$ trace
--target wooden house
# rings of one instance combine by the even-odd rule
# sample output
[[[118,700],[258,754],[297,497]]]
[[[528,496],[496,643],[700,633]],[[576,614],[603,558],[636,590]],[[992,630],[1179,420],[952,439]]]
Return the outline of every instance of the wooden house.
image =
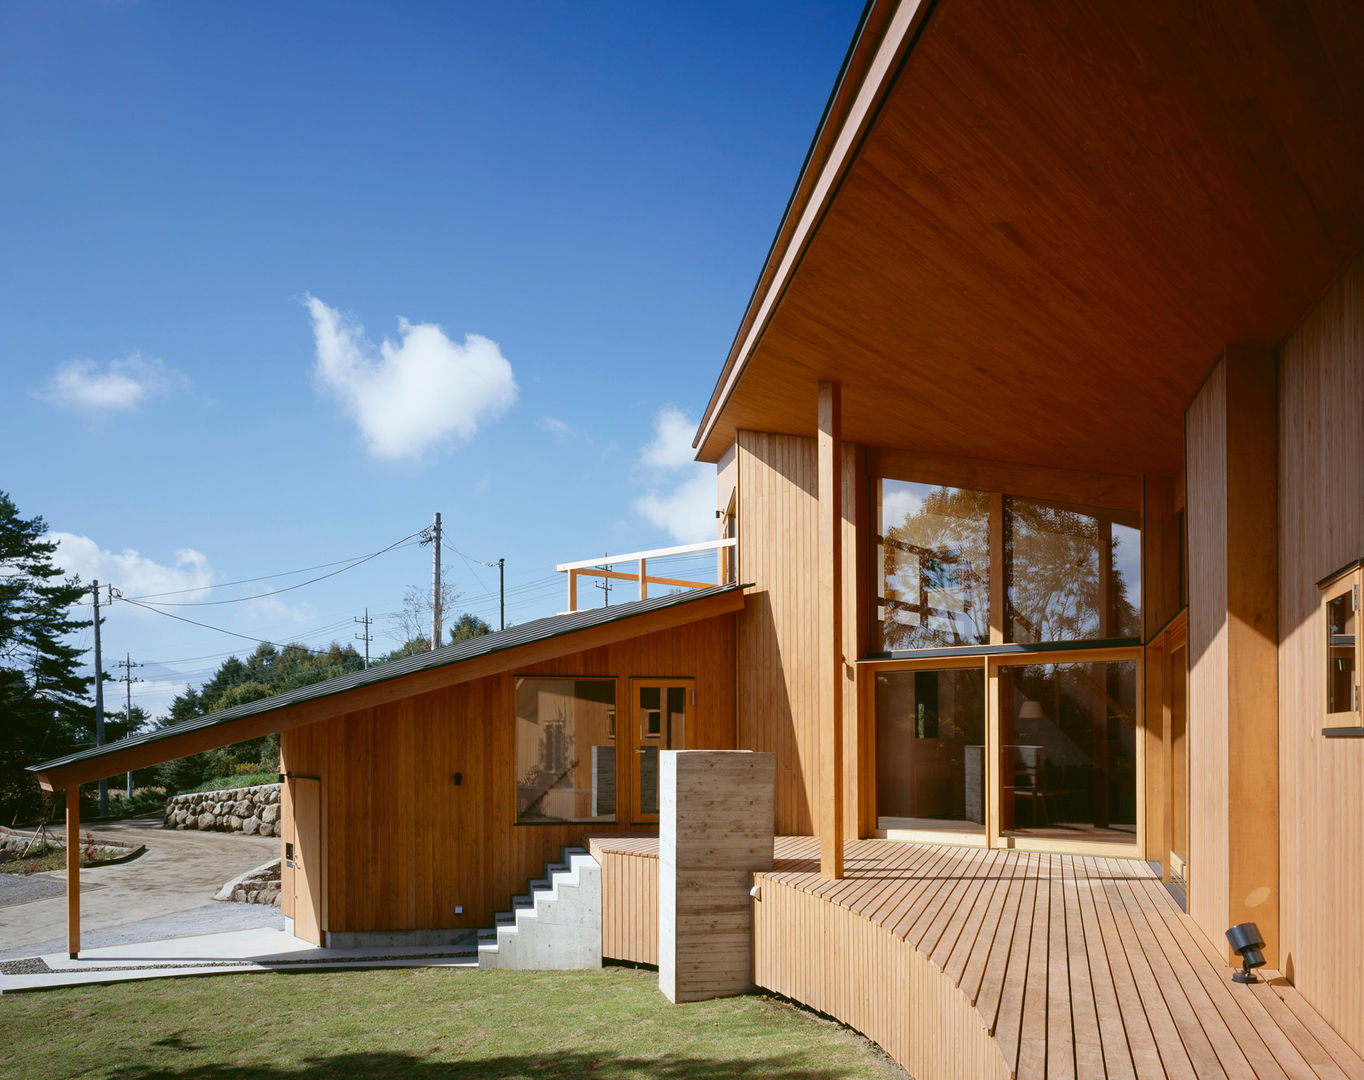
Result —
[[[512,765],[518,677],[614,677],[618,706],[632,677],[711,680],[685,745],[764,750],[776,754],[775,826],[830,884],[848,876],[847,853],[875,839],[958,852],[974,866],[1004,866],[1003,852],[1046,861],[1069,889],[1097,867],[1152,865],[1186,909],[1192,949],[1232,962],[1224,931],[1254,922],[1269,966],[1301,997],[1298,1024],[1344,1076],[1364,1048],[1364,724],[1358,620],[1364,560],[1364,9],[1343,0],[1112,3],[870,0],[696,436],[698,458],[717,465],[717,510],[741,590],[720,590],[662,609],[693,622],[544,660],[519,660],[445,688],[426,672],[382,702],[354,689],[285,733],[285,770],[329,776],[346,804],[325,817],[334,859],[361,834],[389,861],[334,865],[323,918],[329,926],[447,925],[458,893],[479,916],[558,842],[612,831],[586,824],[515,826],[522,761]],[[816,985],[781,969],[829,937],[795,907],[769,909],[759,935],[796,934],[804,947],[760,964],[760,979],[892,1043],[902,1036],[874,983],[893,945],[858,936],[860,961],[840,983],[822,967]],[[448,799],[479,805],[492,846],[478,884],[452,890],[419,821],[458,829]],[[1048,1013],[1040,1014],[1042,1068],[1031,1066],[1022,981],[1003,1074],[1086,1075],[1078,1026],[1067,1069],[1048,1070]],[[956,933],[990,927],[1009,910],[962,883]],[[439,716],[478,716],[486,734],[454,749]],[[1155,992],[1161,965],[1132,956],[1130,993]],[[421,876],[416,887],[376,897],[402,863]],[[96,774],[74,765],[44,767],[53,788]],[[897,866],[930,866],[933,856],[875,856]],[[1060,939],[1083,962],[1098,940]],[[1087,1007],[1104,1023],[1096,975]],[[374,756],[392,755],[380,787]],[[941,1073],[973,1075],[964,1057]],[[113,753],[94,771],[125,767]]]

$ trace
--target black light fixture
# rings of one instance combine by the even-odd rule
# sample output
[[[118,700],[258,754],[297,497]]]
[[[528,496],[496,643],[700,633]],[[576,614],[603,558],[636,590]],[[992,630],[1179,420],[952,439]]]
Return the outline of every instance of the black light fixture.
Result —
[[[1233,974],[1231,979],[1239,983],[1255,983],[1259,981],[1251,969],[1265,965],[1265,958],[1261,950],[1265,944],[1257,925],[1253,923],[1242,923],[1234,926],[1226,931],[1227,938],[1235,952],[1241,956],[1243,963],[1242,970]]]

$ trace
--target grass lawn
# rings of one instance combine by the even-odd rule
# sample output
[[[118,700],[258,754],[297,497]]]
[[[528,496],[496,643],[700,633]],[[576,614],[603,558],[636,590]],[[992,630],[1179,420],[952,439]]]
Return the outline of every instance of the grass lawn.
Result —
[[[0,1078],[120,1077],[129,1080],[221,1080],[343,1077],[480,1078],[503,1080],[591,1076],[598,1080],[740,1078],[747,1080],[832,1080],[836,1078],[906,1078],[904,1072],[861,1036],[776,1000],[753,995],[671,1007],[658,991],[656,972],[623,968],[586,972],[536,973],[433,968],[177,978],[0,996]]]

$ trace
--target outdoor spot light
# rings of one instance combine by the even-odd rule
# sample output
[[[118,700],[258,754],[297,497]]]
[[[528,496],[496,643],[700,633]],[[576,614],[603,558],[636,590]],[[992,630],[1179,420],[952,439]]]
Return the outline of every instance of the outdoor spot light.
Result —
[[[1261,950],[1265,944],[1257,925],[1253,923],[1243,923],[1234,926],[1226,931],[1226,935],[1234,951],[1241,956],[1243,963],[1242,970],[1233,974],[1231,979],[1239,983],[1254,983],[1260,981],[1251,969],[1262,966],[1267,962]]]

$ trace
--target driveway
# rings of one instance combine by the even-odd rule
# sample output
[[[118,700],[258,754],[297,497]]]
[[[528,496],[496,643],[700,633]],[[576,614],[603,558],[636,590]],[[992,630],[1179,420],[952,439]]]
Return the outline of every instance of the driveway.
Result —
[[[146,845],[147,852],[129,863],[81,870],[81,922],[83,945],[112,938],[117,927],[197,913],[197,924],[236,923],[244,918],[261,926],[279,920],[278,909],[259,905],[213,904],[213,895],[229,880],[280,855],[279,838],[189,830],[166,830],[159,815],[104,825],[82,826],[96,837]],[[56,871],[17,879],[2,874],[0,882],[0,957],[34,955],[36,951],[52,951],[51,943],[66,939],[65,871]]]

